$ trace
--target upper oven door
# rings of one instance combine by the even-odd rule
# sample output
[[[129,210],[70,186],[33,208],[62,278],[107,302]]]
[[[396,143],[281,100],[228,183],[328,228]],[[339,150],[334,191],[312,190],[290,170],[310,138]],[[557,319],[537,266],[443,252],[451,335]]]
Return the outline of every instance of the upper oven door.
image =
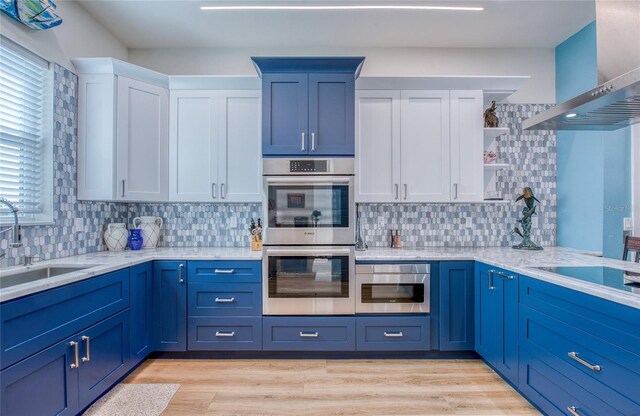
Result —
[[[355,313],[355,252],[353,247],[323,247],[265,247],[263,258],[263,311],[265,315],[278,315],[351,314]]]
[[[337,245],[354,243],[354,207],[353,176],[277,176],[264,178],[265,212],[265,228],[264,243],[270,245]]]

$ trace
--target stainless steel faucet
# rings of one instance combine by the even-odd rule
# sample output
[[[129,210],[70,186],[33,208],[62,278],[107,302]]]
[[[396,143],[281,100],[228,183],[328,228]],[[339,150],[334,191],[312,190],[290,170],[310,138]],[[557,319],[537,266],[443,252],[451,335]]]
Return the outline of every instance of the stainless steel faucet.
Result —
[[[0,204],[6,205],[12,212],[14,217],[14,225],[11,226],[4,229],[0,230],[0,234],[10,231],[12,232],[11,242],[9,243],[9,247],[14,248],[22,247],[19,221],[18,220],[18,208],[5,198],[0,196]]]

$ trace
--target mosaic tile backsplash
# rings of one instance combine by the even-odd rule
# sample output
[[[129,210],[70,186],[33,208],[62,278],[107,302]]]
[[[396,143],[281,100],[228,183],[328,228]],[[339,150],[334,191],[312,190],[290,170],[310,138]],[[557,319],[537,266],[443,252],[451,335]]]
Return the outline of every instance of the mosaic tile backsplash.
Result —
[[[7,256],[2,265],[13,266],[22,255],[38,255],[42,260],[106,250],[102,237],[108,222],[125,222],[130,225],[135,216],[160,216],[165,221],[159,246],[248,246],[248,238],[246,229],[250,218],[260,216],[262,204],[138,204],[77,201],[77,76],[56,64],[55,69],[54,150],[54,225],[25,226],[22,231],[24,247],[17,249],[7,249],[7,238],[0,239],[0,248],[7,250]],[[387,246],[389,229],[401,229],[403,236],[403,244],[408,247],[437,246],[503,246],[519,242],[510,232],[522,206],[513,203],[507,204],[367,204],[362,206],[364,237],[370,247]],[[555,244],[556,226],[556,140],[554,132],[521,132],[520,127],[522,120],[547,108],[541,105],[500,105],[498,109],[501,125],[511,128],[511,134],[498,138],[498,161],[511,164],[511,168],[500,172],[498,190],[507,197],[514,198],[525,184],[531,186],[542,201],[537,222],[534,226],[533,237],[536,242],[549,246]],[[472,220],[472,228],[465,228],[465,219],[468,215]]]
[[[499,136],[497,140],[498,163],[508,163],[511,168],[498,171],[497,190],[511,203],[491,204],[365,204],[360,205],[364,237],[369,247],[384,247],[390,245],[389,229],[401,230],[403,245],[407,247],[452,246],[507,246],[519,243],[521,238],[511,233],[522,210],[522,202],[513,202],[525,186],[530,186],[541,201],[533,221],[532,238],[535,242],[544,246],[554,246],[556,241],[556,132],[548,131],[521,131],[521,121],[549,108],[545,105],[504,104],[498,106],[497,114],[500,120],[500,126],[510,128],[510,134]],[[465,217],[471,217],[472,227],[466,228]]]

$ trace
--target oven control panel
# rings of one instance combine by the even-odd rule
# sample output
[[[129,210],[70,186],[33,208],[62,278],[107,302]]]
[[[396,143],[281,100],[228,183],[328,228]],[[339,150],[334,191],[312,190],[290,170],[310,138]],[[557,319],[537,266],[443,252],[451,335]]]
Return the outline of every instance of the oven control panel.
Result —
[[[290,160],[290,173],[325,173],[329,172],[329,160]]]

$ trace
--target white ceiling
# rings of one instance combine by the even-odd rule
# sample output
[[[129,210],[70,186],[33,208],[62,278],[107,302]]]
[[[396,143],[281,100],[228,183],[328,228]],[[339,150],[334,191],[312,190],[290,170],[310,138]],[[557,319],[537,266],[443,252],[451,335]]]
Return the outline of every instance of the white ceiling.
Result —
[[[221,48],[388,47],[459,47],[488,48],[527,47],[554,47],[595,18],[594,0],[530,0],[388,1],[384,2],[360,0],[346,2],[335,0],[297,2],[307,4],[387,4],[391,3],[406,4],[483,6],[486,10],[479,12],[379,10],[332,11],[201,11],[199,7],[205,5],[248,4],[244,1],[142,0],[78,0],[82,7],[102,24],[129,48],[170,48],[217,47]],[[291,1],[272,1],[264,0],[251,3],[272,4],[291,4]]]

